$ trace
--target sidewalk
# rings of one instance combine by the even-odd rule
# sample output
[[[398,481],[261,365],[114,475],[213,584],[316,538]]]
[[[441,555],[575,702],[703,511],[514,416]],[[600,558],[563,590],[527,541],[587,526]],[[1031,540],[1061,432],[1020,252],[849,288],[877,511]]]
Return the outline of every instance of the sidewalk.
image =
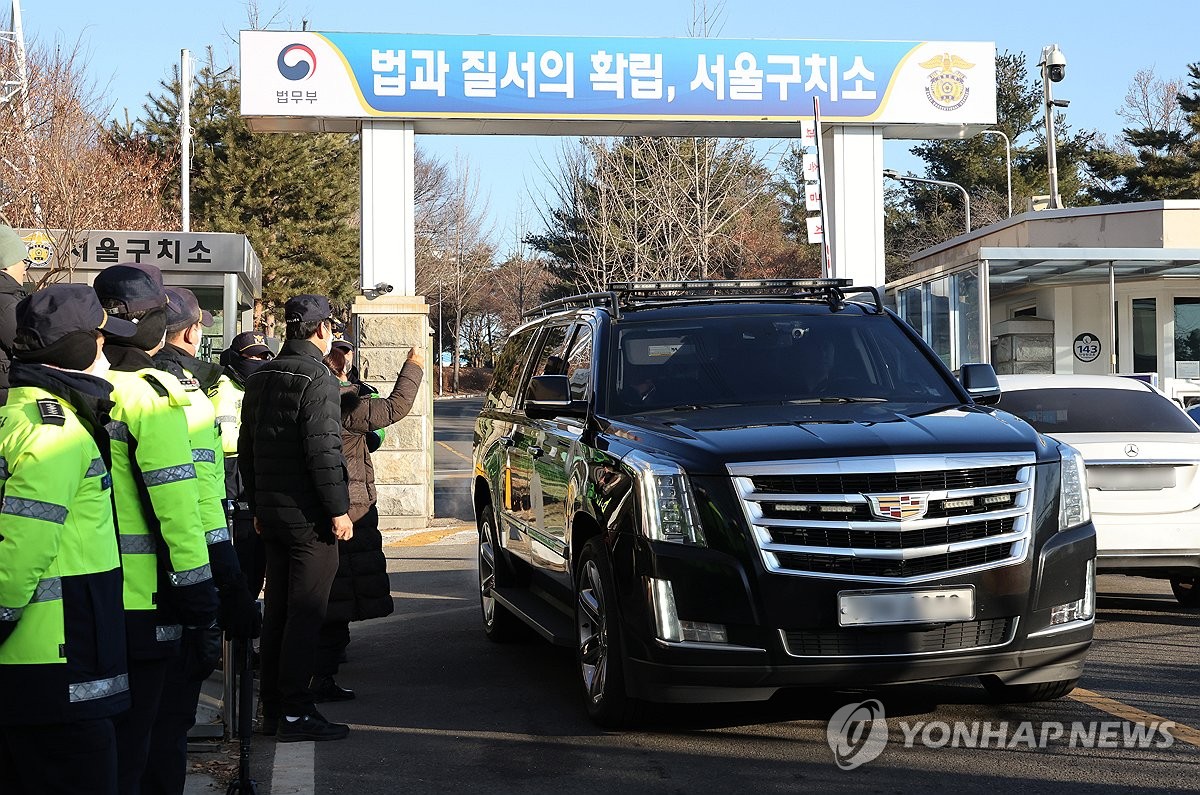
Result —
[[[212,795],[226,792],[226,782],[236,776],[238,764],[238,741],[220,742],[218,729],[215,740],[197,739],[196,734],[215,735],[212,731],[194,731],[189,739],[188,772],[183,795]],[[433,518],[423,529],[382,531],[384,548],[474,544],[477,530],[474,524],[451,518]],[[251,744],[253,757],[252,768],[260,793],[270,792],[271,777],[270,760],[273,756],[274,743],[267,739],[255,736]],[[198,718],[198,725],[214,719],[219,723],[220,717],[216,702],[220,699],[222,675],[219,669],[204,686]]]

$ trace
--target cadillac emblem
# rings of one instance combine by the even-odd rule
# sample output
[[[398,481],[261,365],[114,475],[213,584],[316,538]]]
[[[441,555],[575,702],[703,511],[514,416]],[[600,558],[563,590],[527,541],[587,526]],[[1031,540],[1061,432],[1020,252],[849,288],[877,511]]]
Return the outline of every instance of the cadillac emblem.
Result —
[[[881,519],[900,521],[920,519],[926,515],[928,508],[928,493],[918,494],[867,495],[873,515]]]

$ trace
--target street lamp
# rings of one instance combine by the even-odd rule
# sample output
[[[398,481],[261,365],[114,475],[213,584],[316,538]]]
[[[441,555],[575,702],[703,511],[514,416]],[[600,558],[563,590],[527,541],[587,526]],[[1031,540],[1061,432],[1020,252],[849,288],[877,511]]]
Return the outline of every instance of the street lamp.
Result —
[[[1009,138],[1003,131],[997,130],[985,130],[980,133],[982,135],[999,135],[1004,141],[1005,145],[1006,163],[1007,185],[1008,211],[1008,216],[1011,217],[1012,213],[1012,177],[1011,154],[1011,143]]]
[[[1049,204],[1050,209],[1059,209],[1063,206],[1059,194],[1053,109],[1057,107],[1066,108],[1069,104],[1069,100],[1056,100],[1052,98],[1051,83],[1062,81],[1065,77],[1067,61],[1057,44],[1044,46],[1042,53],[1042,58],[1039,64],[1044,90],[1044,103],[1050,195]]]
[[[882,173],[884,177],[896,180],[936,185],[955,188],[961,192],[964,200],[965,218],[966,233],[971,233],[970,206],[969,194],[962,186],[955,182],[917,177],[911,174],[901,175],[893,169],[884,169]]]

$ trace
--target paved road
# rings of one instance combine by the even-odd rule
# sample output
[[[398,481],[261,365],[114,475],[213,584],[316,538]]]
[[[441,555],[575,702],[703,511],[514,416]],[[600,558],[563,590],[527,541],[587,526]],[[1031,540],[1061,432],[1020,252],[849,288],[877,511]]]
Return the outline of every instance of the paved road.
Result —
[[[352,736],[344,742],[283,746],[283,770],[315,768],[315,789],[301,791],[357,793],[615,791],[692,792],[732,789],[774,793],[804,789],[894,792],[929,788],[995,794],[997,788],[1065,791],[1194,790],[1200,763],[1200,710],[1195,653],[1200,644],[1196,613],[1179,610],[1158,582],[1102,577],[1098,640],[1078,697],[1036,706],[992,705],[973,680],[861,691],[789,693],[763,704],[656,709],[645,727],[628,733],[606,733],[590,724],[581,705],[571,653],[535,640],[500,646],[487,641],[478,627],[474,547],[462,544],[387,548],[398,612],[388,619],[357,625],[340,681],[360,694],[358,701],[322,706],[327,717],[353,724]],[[1068,747],[1065,740],[1032,751],[1018,738],[1015,750],[906,747],[900,722],[935,721],[1008,721],[1012,740],[1021,721],[1032,721],[1035,735],[1051,722],[1139,719],[1176,721],[1174,746],[1141,750]],[[890,743],[876,760],[848,772],[837,769],[826,740],[826,722],[839,706],[877,697],[887,710]],[[255,770],[269,769],[274,743],[261,741]]]
[[[471,447],[474,423],[482,405],[482,398],[440,399],[434,401],[434,421],[435,443],[434,459],[435,477],[434,491],[435,517],[460,519],[464,522],[474,522],[473,508],[470,501]]]

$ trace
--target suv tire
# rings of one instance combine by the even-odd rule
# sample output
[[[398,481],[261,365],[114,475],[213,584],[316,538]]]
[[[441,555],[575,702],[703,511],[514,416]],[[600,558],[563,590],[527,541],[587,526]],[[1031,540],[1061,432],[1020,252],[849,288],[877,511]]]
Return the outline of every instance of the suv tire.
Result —
[[[599,537],[587,542],[581,552],[574,579],[577,638],[577,659],[588,715],[595,723],[606,728],[623,728],[635,723],[642,703],[628,696],[625,687],[624,655],[615,596],[616,590],[607,551]]]
[[[498,586],[502,587],[511,584],[508,566],[499,543],[494,510],[490,503],[485,503],[479,510],[478,554],[477,559],[481,610],[485,634],[491,641],[504,642],[517,638],[523,629],[520,620],[492,597],[492,590]]]
[[[1025,684],[1007,684],[994,675],[980,677],[982,684],[995,701],[1002,703],[1024,703],[1056,700],[1069,694],[1077,687],[1078,679],[1065,680]]]
[[[1170,580],[1172,590],[1177,600],[1181,606],[1188,608],[1200,607],[1200,577],[1194,576],[1173,576]]]

